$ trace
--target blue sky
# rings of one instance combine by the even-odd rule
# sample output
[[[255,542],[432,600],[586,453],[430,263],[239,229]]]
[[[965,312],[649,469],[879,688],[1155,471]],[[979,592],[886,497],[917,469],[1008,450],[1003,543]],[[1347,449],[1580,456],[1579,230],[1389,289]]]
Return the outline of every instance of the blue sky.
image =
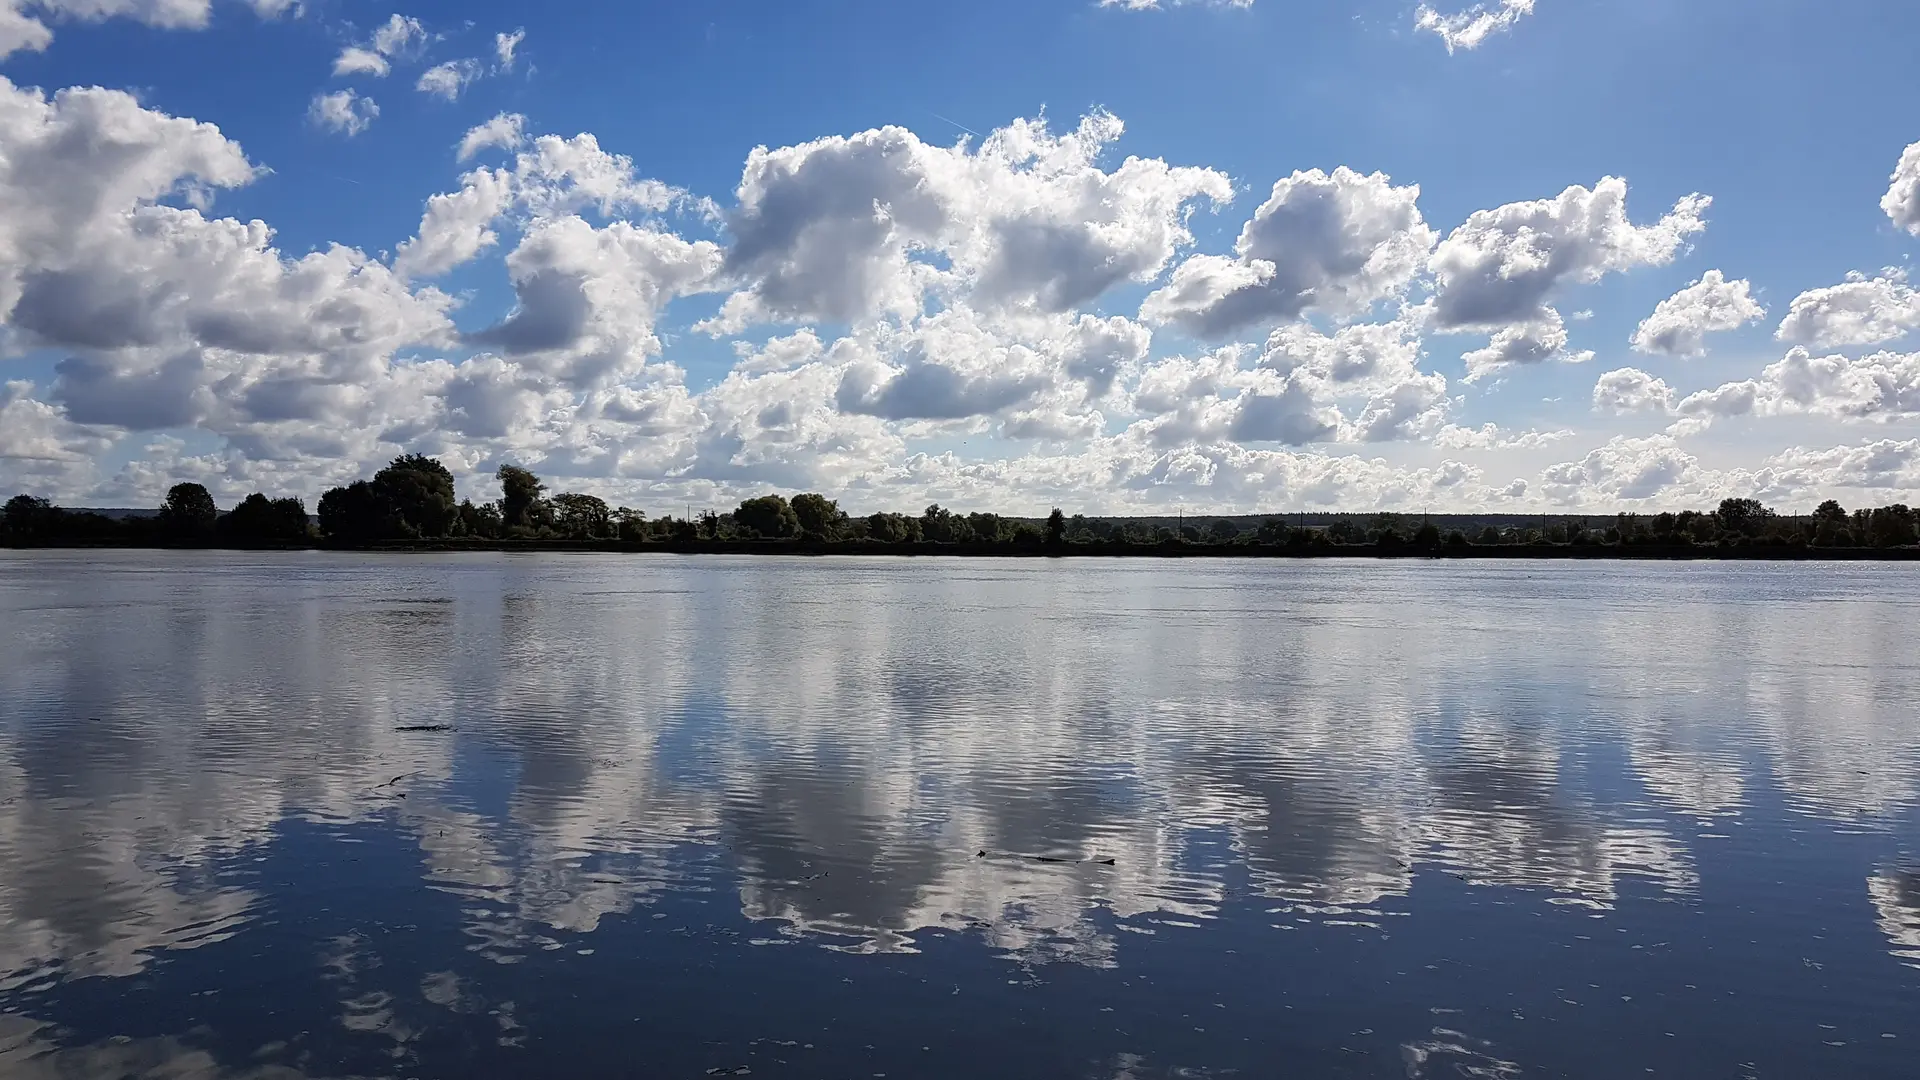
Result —
[[[1642,509],[1754,494],[1778,503],[1911,501],[1920,490],[1920,304],[1904,277],[1920,238],[1920,125],[1910,104],[1920,9],[1889,2],[1504,0],[1502,4],[1223,2],[770,3],[366,4],[353,0],[0,0],[0,67],[15,125],[0,220],[42,213],[33,176],[74,175],[50,236],[0,225],[0,486],[81,502],[150,502],[174,479],[199,479],[228,501],[256,489],[313,496],[404,451],[439,453],[478,497],[502,460],[643,509],[816,488],[859,510],[940,502],[998,511],[1466,507]],[[429,197],[462,195],[493,242],[423,261]],[[463,136],[498,116],[514,138],[456,159]],[[204,240],[258,218],[273,236],[215,252]],[[1635,330],[1670,296],[1665,346],[1634,349]],[[758,193],[741,187],[755,146],[775,165]],[[750,358],[799,332],[819,347]],[[1220,282],[1251,274],[1271,282],[1232,298]],[[345,248],[333,278],[300,259]],[[1250,218],[1272,227],[1236,256]]]

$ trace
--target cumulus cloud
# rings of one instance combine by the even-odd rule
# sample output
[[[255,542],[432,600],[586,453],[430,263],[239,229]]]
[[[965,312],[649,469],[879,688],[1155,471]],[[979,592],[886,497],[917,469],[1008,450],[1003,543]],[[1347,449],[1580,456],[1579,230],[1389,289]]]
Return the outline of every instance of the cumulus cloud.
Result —
[[[499,324],[468,336],[470,343],[500,349],[569,385],[586,386],[636,369],[661,348],[653,324],[665,304],[673,298],[704,290],[720,266],[720,248],[710,241],[688,241],[672,233],[618,221],[600,229],[572,215],[536,221],[506,261],[517,299],[516,308]]]
[[[1310,309],[1345,315],[1364,311],[1376,301],[1399,294],[1421,268],[1437,236],[1418,212],[1418,185],[1394,186],[1384,173],[1363,175],[1343,166],[1329,174],[1313,169],[1279,180],[1238,236],[1234,257],[1195,254],[1177,268],[1169,284],[1147,297],[1141,315],[1154,321],[1173,322],[1203,336],[1221,336],[1254,324],[1290,321]]]
[[[1486,332],[1494,336],[1488,348],[1467,355],[1471,375],[1477,378],[1511,364],[1537,363],[1551,358],[1582,359],[1592,354],[1568,354],[1564,320],[1550,302],[1566,286],[1596,282],[1609,273],[1671,263],[1689,238],[1705,228],[1704,214],[1712,199],[1699,193],[1681,198],[1669,213],[1650,225],[1636,226],[1627,218],[1627,182],[1608,176],[1590,189],[1572,185],[1555,198],[1516,203],[1476,212],[1435,248],[1429,264],[1436,284],[1431,323],[1437,330]]]
[[[1688,396],[1675,409],[1682,419],[1681,433],[1697,431],[1718,419],[1737,416],[1803,414],[1838,420],[1906,420],[1920,414],[1920,353],[1902,354],[1883,352],[1856,359],[1838,355],[1816,356],[1804,347],[1795,347],[1781,360],[1765,368],[1758,379],[1733,382]]]
[[[1734,330],[1764,317],[1767,310],[1750,296],[1750,281],[1742,279],[1728,281],[1718,269],[1707,271],[1699,280],[1659,303],[1653,313],[1641,323],[1631,339],[1631,346],[1638,352],[1696,358],[1705,354],[1706,334]]]
[[[1900,440],[1884,439],[1859,445],[1841,446],[1818,450],[1801,447],[1790,448],[1768,458],[1757,475],[1766,487],[1791,491],[1827,492],[1839,488],[1910,490],[1920,487],[1920,439]]]
[[[203,30],[209,23],[213,0],[0,0],[0,59],[19,51],[44,51],[54,36],[47,21],[101,22],[113,18],[128,18],[156,28],[176,30]],[[289,8],[291,0],[251,0],[250,6],[262,17],[274,17]]]
[[[530,147],[517,153],[509,169],[475,169],[462,178],[462,189],[430,197],[417,235],[398,246],[394,266],[408,276],[438,276],[490,249],[499,240],[494,225],[502,215],[517,207],[535,221],[593,212],[604,218],[623,213],[659,213],[674,205],[692,202],[686,191],[637,175],[630,157],[605,152],[592,135],[583,133],[568,140],[549,135],[535,139]],[[503,114],[469,132],[461,145],[463,151],[512,140],[523,145],[521,116]]]
[[[1441,38],[1449,52],[1476,49],[1493,35],[1511,30],[1522,18],[1533,13],[1536,0],[1499,0],[1495,5],[1480,4],[1452,14],[1444,14],[1423,3],[1417,10],[1415,20],[1416,29],[1434,34]]]
[[[1902,336],[1920,325],[1920,294],[1909,285],[1905,271],[1891,267],[1872,279],[1858,272],[1850,273],[1843,284],[1805,291],[1794,299],[1775,336],[1781,340],[1799,342],[1818,348],[1881,344]]]
[[[418,19],[393,13],[387,22],[375,30],[371,40],[371,47],[380,54],[389,57],[399,55],[415,45],[426,41],[426,31]]]
[[[482,67],[478,61],[469,58],[447,61],[430,67],[420,75],[414,87],[421,92],[448,101],[457,100],[467,87],[482,75]]]
[[[1659,435],[1642,438],[1616,437],[1579,460],[1552,465],[1541,474],[1542,488],[1553,501],[1576,504],[1594,501],[1643,501],[1665,493],[1687,479],[1696,468],[1697,459],[1680,448],[1671,436]]]
[[[1905,149],[1890,179],[1890,187],[1879,204],[1895,226],[1920,238],[1920,142],[1916,142]]]
[[[1665,413],[1673,408],[1674,392],[1664,381],[1640,369],[1624,368],[1603,373],[1597,380],[1592,397],[1594,408],[1603,411],[1625,413],[1647,411]]]
[[[511,72],[515,66],[518,47],[524,40],[526,33],[524,29],[517,29],[509,34],[504,32],[495,34],[495,52],[499,69],[504,72]]]
[[[468,130],[458,145],[457,160],[465,162],[485,149],[496,147],[510,149],[519,148],[524,142],[525,115],[502,112],[491,119]]]
[[[1444,376],[1418,370],[1419,345],[1416,327],[1408,320],[1343,327],[1329,336],[1302,324],[1276,330],[1249,369],[1242,362],[1249,350],[1238,345],[1196,357],[1172,357],[1143,369],[1130,404],[1144,418],[1135,429],[1158,445],[1217,439],[1302,445],[1343,442],[1386,442],[1425,439],[1440,431],[1452,406]]]
[[[213,189],[245,185],[256,175],[240,148],[210,126],[143,108],[130,95],[97,89],[65,90],[50,99],[0,80],[0,142],[10,149],[0,182],[0,319],[26,345],[65,351],[50,395],[73,423],[132,430],[200,425],[234,439],[247,439],[257,425],[322,418],[329,401],[361,399],[403,344],[449,340],[448,298],[432,290],[410,291],[397,276],[361,252],[337,246],[290,259],[275,250],[266,224],[206,216],[198,207],[177,207],[162,200],[190,195],[203,206]],[[101,154],[111,154],[115,168],[100,168]]]
[[[1434,445],[1443,449],[1499,450],[1534,449],[1572,438],[1575,434],[1571,429],[1512,431],[1502,429],[1499,425],[1489,422],[1477,428],[1471,428],[1449,425],[1441,429],[1434,437]],[[1516,495],[1525,493],[1526,484],[1522,481]]]
[[[391,65],[388,59],[372,49],[358,46],[346,46],[335,60],[331,71],[337,77],[361,74],[384,78],[391,72]]]
[[[350,137],[365,131],[379,115],[379,107],[373,99],[360,95],[356,90],[346,89],[334,92],[317,94],[311,101],[308,112],[308,121],[321,128]]]
[[[1020,120],[989,135],[978,148],[931,146],[904,128],[885,128],[778,149],[756,148],[749,157],[727,224],[733,236],[726,271],[743,285],[713,329],[732,330],[751,318],[857,320],[883,315],[911,317],[931,288],[966,288],[975,306],[1054,313],[1091,300],[1123,281],[1149,281],[1191,237],[1184,216],[1195,199],[1230,199],[1230,181],[1214,170],[1174,167],[1155,159],[1130,158],[1109,173],[1096,159],[1124,130],[1118,118],[1096,112],[1068,133],[1053,135],[1042,121]]]
[[[393,59],[409,53],[426,39],[426,30],[417,19],[394,13],[383,26],[378,27],[366,43],[344,47],[334,62],[333,73],[336,77],[358,74],[384,77],[390,74]]]

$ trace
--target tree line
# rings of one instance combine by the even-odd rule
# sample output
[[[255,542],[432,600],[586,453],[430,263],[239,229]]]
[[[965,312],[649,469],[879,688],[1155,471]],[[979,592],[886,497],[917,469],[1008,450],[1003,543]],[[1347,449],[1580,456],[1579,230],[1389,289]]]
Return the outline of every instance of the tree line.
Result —
[[[485,504],[456,498],[454,475],[437,459],[417,454],[398,457],[371,477],[324,492],[311,518],[302,500],[254,493],[223,514],[200,483],[177,483],[154,514],[117,517],[56,507],[44,499],[16,495],[0,511],[0,544],[11,546],[108,546],[363,547],[415,543],[455,545],[558,542],[616,547],[855,549],[929,548],[948,550],[1118,553],[1210,549],[1219,553],[1374,551],[1456,553],[1511,547],[1517,553],[1572,547],[1594,554],[1687,550],[1898,549],[1920,544],[1920,515],[1904,504],[1850,511],[1829,499],[1807,517],[1782,516],[1753,498],[1728,498],[1712,511],[1618,515],[1607,523],[1543,518],[1539,525],[1444,531],[1425,519],[1388,513],[1306,528],[1276,516],[1254,524],[1223,519],[1172,526],[1135,519],[1067,516],[1057,508],[1043,521],[983,513],[958,513],[934,504],[917,515],[881,512],[857,517],[820,493],[748,497],[730,511],[662,519],[579,492],[549,494],[545,482],[526,468],[503,464],[495,474],[501,497]]]

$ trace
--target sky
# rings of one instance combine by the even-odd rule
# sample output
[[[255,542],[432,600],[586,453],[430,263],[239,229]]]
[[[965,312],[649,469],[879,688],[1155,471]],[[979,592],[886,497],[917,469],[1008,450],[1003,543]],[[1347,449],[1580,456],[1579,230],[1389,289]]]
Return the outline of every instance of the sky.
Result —
[[[563,489],[656,514],[815,490],[860,513],[942,506],[1013,514],[1342,511],[1659,512],[1754,496],[1784,512],[1920,501],[1920,118],[1912,102],[1920,7],[1901,0],[1430,0],[978,0],[965,4],[780,0],[367,3],[362,0],[0,0],[0,489],[91,506],[154,506],[173,482],[199,481],[225,506],[254,491],[308,499],[410,452],[440,457],[466,497],[497,498],[496,468],[522,464]]]

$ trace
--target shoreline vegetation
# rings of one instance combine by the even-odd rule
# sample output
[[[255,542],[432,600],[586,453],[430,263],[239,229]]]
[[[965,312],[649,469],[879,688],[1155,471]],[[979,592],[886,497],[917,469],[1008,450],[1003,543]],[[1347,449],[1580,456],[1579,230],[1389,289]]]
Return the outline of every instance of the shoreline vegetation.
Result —
[[[483,504],[455,500],[453,475],[435,458],[407,454],[368,479],[326,491],[312,517],[301,500],[253,494],[225,513],[200,483],[177,483],[157,512],[112,514],[63,508],[23,494],[0,508],[0,547],[370,551],[377,552],[536,551],[824,556],[841,555],[1009,557],[1304,558],[1920,560],[1920,514],[1902,504],[1849,512],[1830,499],[1806,516],[1782,516],[1754,499],[1728,498],[1712,511],[1554,518],[1550,515],[1412,515],[1283,514],[1185,519],[1068,516],[1057,508],[1045,519],[955,513],[934,504],[918,515],[883,513],[853,517],[819,494],[750,497],[728,512],[657,518],[577,492],[547,495],[545,483],[524,467],[500,467],[501,499]]]

